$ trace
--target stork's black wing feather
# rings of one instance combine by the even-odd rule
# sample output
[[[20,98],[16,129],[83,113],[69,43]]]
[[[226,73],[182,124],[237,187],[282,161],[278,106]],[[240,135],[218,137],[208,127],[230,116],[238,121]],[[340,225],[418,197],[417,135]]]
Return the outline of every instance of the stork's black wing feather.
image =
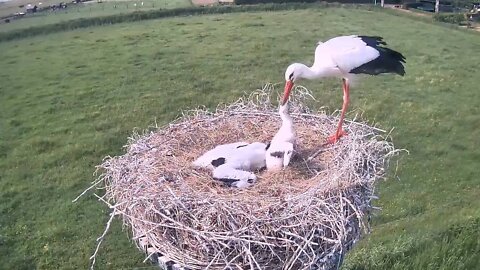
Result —
[[[387,44],[382,37],[374,36],[359,36],[367,45],[375,49],[379,52],[379,57],[373,60],[351,70],[350,73],[357,74],[362,74],[377,75],[383,73],[395,73],[402,76],[405,75],[405,70],[404,63],[406,63],[406,59],[401,53],[391,49],[383,46]]]

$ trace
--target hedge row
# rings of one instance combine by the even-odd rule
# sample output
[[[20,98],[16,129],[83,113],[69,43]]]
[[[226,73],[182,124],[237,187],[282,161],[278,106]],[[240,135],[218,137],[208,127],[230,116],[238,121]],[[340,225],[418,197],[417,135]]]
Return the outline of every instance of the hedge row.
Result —
[[[455,24],[461,24],[465,22],[466,20],[465,14],[461,13],[448,14],[444,14],[440,13],[441,14],[435,14],[433,17],[434,20],[441,22]]]

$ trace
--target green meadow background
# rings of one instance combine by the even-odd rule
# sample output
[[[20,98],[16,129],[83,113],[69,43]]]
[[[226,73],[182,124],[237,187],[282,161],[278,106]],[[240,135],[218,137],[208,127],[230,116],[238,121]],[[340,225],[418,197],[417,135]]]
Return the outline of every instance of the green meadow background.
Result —
[[[303,9],[245,12],[175,17],[93,26],[14,38],[0,43],[0,269],[84,269],[89,267],[89,259],[108,219],[109,209],[89,193],[75,204],[71,201],[94,181],[95,166],[106,156],[122,155],[128,137],[134,129],[145,129],[154,124],[165,124],[177,117],[181,110],[203,105],[213,109],[219,103],[230,102],[268,82],[282,84],[284,69],[292,62],[312,63],[316,41],[344,34],[378,35],[384,37],[391,47],[407,57],[406,76],[366,76],[351,92],[351,117],[361,111],[362,119],[387,130],[394,129],[391,135],[396,147],[410,150],[394,161],[387,180],[379,184],[377,206],[383,208],[372,220],[372,233],[365,236],[347,257],[342,269],[477,269],[480,264],[480,192],[479,179],[480,97],[478,73],[480,34],[381,10],[349,7],[321,7],[313,5]],[[97,269],[139,269],[150,266],[128,238],[128,230],[116,219],[97,257]],[[301,83],[313,92],[318,101],[318,107],[325,106],[330,113],[340,108],[342,100],[341,85],[338,80],[330,80]],[[26,28],[3,29],[2,23],[0,30],[10,33]],[[29,23],[43,25],[47,17]]]

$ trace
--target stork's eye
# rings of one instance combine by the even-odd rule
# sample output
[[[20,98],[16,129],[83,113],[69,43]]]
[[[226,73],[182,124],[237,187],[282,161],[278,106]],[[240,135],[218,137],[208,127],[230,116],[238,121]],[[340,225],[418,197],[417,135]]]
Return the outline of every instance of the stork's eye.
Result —
[[[289,76],[289,78],[291,81],[294,75],[294,73],[291,73]]]

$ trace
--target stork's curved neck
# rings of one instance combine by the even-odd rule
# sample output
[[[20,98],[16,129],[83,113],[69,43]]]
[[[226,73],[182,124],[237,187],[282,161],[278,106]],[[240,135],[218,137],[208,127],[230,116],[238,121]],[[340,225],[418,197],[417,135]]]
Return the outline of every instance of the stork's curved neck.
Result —
[[[291,126],[293,125],[293,121],[288,111],[280,111],[280,114],[279,112],[282,122],[282,126]]]
[[[297,68],[299,72],[298,77],[309,80],[317,79],[320,78],[325,77],[325,73],[323,69],[314,69],[303,64],[299,63]]]
[[[280,128],[280,129],[284,128],[291,129],[293,125],[293,120],[288,111],[288,108],[284,109],[279,111],[280,117],[282,120],[282,125]]]

